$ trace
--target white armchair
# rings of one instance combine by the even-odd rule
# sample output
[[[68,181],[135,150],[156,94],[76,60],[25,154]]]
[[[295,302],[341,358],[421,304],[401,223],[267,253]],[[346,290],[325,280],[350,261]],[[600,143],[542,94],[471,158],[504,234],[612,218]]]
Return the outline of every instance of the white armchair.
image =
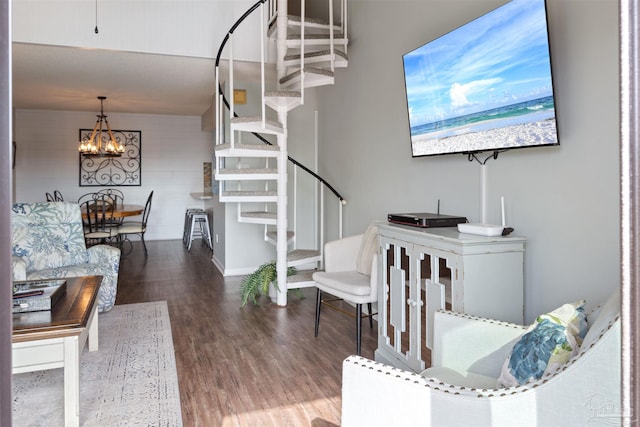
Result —
[[[322,294],[326,293],[356,305],[356,354],[361,354],[361,330],[362,304],[368,304],[368,316],[372,328],[372,303],[377,301],[378,270],[377,265],[378,233],[377,222],[372,222],[364,233],[347,237],[326,243],[324,250],[324,271],[315,272],[312,279],[316,282],[317,292],[315,328],[315,336],[318,337],[321,307],[323,303]]]
[[[343,362],[342,425],[346,427],[366,425],[375,426],[571,426],[597,424],[620,424],[622,420],[620,401],[621,374],[620,367],[620,294],[616,291],[604,305],[589,315],[589,329],[578,352],[559,370],[527,384],[508,388],[497,388],[497,381],[504,363],[514,344],[526,330],[523,326],[444,311],[437,312],[434,320],[435,338],[432,360],[432,367],[419,374],[398,369],[357,356],[351,356]]]

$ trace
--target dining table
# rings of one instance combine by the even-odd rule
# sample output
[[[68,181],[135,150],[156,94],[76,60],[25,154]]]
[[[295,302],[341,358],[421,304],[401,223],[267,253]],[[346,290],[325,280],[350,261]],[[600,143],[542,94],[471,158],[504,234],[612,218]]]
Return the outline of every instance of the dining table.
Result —
[[[114,206],[114,209],[112,215],[113,218],[123,218],[127,217],[140,215],[143,213],[144,207],[143,205],[133,204],[120,204]],[[86,211],[82,209],[82,215],[83,219],[86,219]]]

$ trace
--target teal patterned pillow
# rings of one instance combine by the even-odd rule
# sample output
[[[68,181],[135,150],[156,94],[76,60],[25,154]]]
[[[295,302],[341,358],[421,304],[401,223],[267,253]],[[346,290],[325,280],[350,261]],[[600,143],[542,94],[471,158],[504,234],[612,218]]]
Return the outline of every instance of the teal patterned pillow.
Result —
[[[551,312],[538,317],[514,346],[510,355],[504,363],[501,374],[498,380],[498,387],[509,387],[522,385],[540,378],[545,374],[556,371],[577,353],[588,328],[584,310],[585,300],[570,304],[566,304]]]

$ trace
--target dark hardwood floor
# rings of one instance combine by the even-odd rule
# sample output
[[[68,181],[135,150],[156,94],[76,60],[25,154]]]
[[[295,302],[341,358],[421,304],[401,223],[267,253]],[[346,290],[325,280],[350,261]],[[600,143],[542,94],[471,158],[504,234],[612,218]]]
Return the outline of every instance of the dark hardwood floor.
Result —
[[[224,278],[211,262],[211,253],[201,241],[195,241],[189,254],[180,240],[147,242],[149,257],[145,260],[141,243],[134,242],[132,252],[121,260],[116,304],[123,304],[167,300],[170,315],[181,399],[184,426],[331,426],[340,424],[342,360],[355,352],[355,320],[332,309],[323,308],[319,338],[314,338],[315,288],[302,289],[303,299],[291,292],[287,308],[278,307],[263,298],[260,306],[248,305],[240,310],[239,285],[242,277]],[[362,355],[371,359],[376,346],[376,323],[371,330],[363,320]]]

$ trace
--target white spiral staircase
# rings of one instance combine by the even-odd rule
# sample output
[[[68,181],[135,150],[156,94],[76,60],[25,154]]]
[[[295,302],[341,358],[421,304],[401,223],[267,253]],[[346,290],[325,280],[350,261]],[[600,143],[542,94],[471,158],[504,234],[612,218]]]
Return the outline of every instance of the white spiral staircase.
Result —
[[[305,0],[300,2],[300,16],[289,16],[287,0],[259,0],[236,22],[223,41],[216,60],[216,113],[215,178],[219,183],[219,201],[226,203],[238,203],[238,222],[264,225],[264,239],[276,246],[277,289],[275,301],[278,305],[287,305],[287,289],[314,286],[310,273],[321,266],[324,229],[324,190],[328,188],[337,198],[339,214],[338,236],[342,236],[342,206],[347,203],[331,186],[314,172],[288,157],[288,112],[304,104],[304,93],[307,88],[334,84],[336,68],[347,67],[347,0],[313,0],[314,7],[321,3],[326,6],[324,12],[314,14],[324,14],[326,19],[307,17]],[[234,93],[234,43],[247,43],[246,40],[235,41],[235,29],[241,29],[246,18],[260,12],[260,40],[253,43],[260,43],[261,112],[258,116],[238,117],[233,100],[228,101],[222,88],[224,83],[228,94]],[[294,181],[299,167],[309,173],[323,185],[316,200],[320,221],[317,232],[317,247],[308,249],[297,248],[295,222],[287,219],[287,206],[290,200],[297,204],[296,184],[291,196],[287,195],[288,181],[288,161],[295,165]],[[270,63],[266,58],[267,44],[275,46],[275,59]],[[221,71],[220,60],[223,52],[228,62],[228,75]],[[298,274],[287,277],[287,266],[298,268]],[[276,69],[277,78],[268,79],[270,67]],[[340,3],[334,11],[334,2]]]

